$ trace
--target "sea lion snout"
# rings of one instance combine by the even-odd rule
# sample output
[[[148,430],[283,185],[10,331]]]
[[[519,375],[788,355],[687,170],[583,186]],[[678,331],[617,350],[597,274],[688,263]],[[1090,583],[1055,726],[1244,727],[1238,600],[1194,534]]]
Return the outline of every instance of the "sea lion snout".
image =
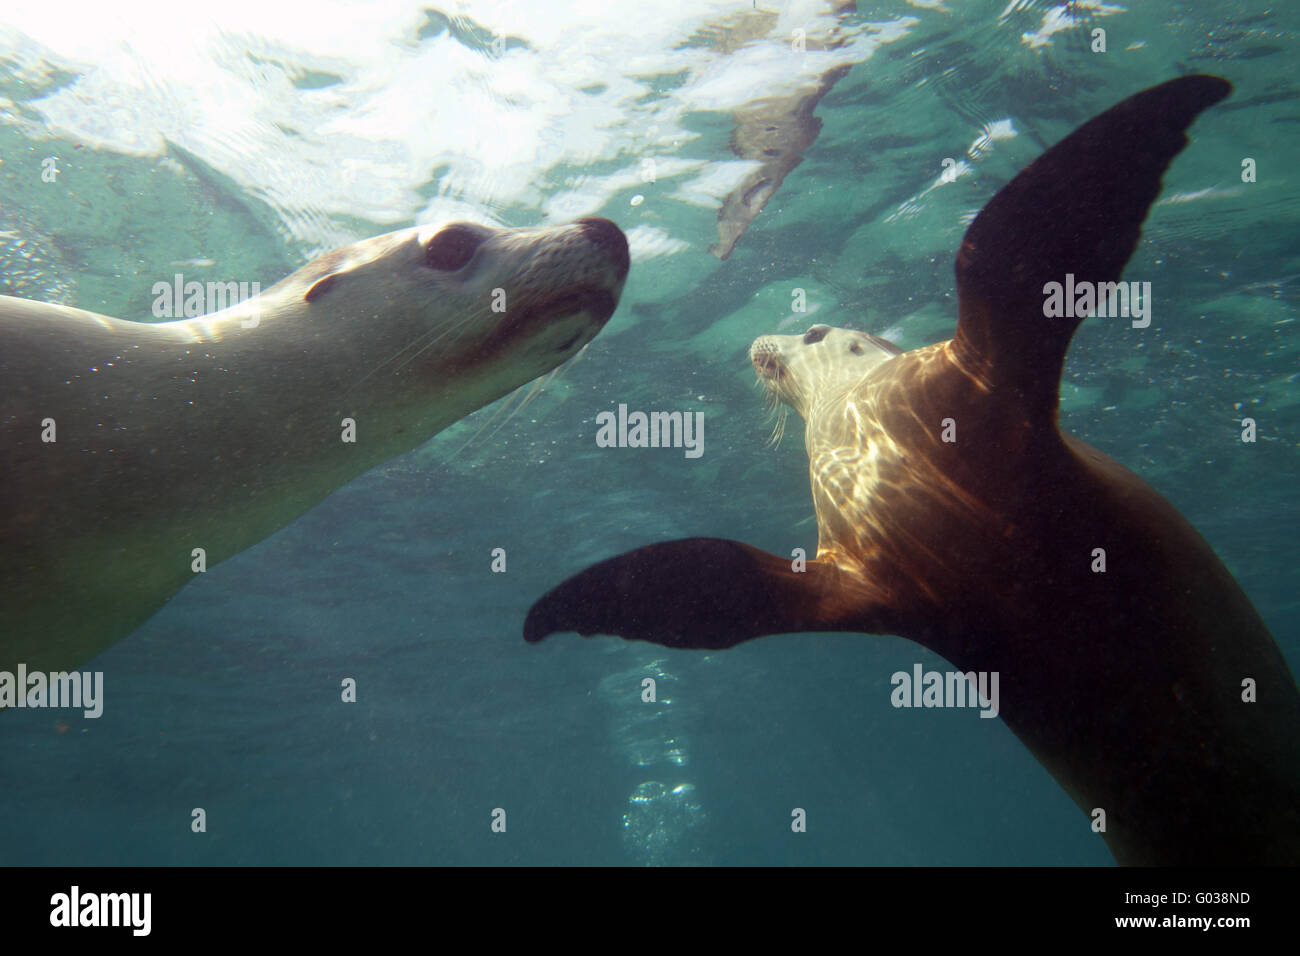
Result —
[[[608,219],[590,217],[559,227],[501,232],[487,242],[479,256],[487,267],[469,283],[470,298],[504,288],[507,308],[502,321],[490,332],[489,343],[493,351],[507,350],[510,341],[532,340],[538,352],[573,352],[597,333],[615,312],[630,268],[630,248],[621,229]]]
[[[880,365],[903,352],[897,346],[886,340],[855,330],[815,324],[801,335],[765,335],[755,340],[750,349],[750,359],[762,382],[784,402],[803,415],[805,400],[813,393],[827,393],[858,383]]]
[[[618,281],[624,281],[630,268],[630,254],[626,237],[619,227],[607,218],[589,217],[578,220],[575,224],[581,227],[588,240],[603,250],[613,263]]]
[[[762,378],[780,378],[782,368],[779,356],[781,351],[780,347],[771,336],[762,336],[751,345],[750,352],[750,359],[756,371]]]

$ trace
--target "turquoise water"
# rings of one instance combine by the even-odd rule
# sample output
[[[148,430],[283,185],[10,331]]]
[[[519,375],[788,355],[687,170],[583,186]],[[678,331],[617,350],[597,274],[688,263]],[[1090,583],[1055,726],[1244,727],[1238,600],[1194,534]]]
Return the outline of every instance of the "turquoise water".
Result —
[[[290,193],[267,165],[250,182],[226,145],[189,130],[211,103],[182,97],[191,78],[146,61],[151,109],[109,129],[91,48],[64,55],[16,19],[0,69],[0,234],[25,229],[39,251],[5,247],[43,297],[122,317],[147,317],[151,286],[181,263],[272,283],[325,246],[411,224],[437,197],[512,227],[599,213],[630,232],[634,262],[621,307],[605,331],[521,411],[488,408],[345,487],[290,526],[192,582],[137,632],[86,666],[106,674],[103,718],[14,709],[0,719],[0,861],[23,864],[501,863],[1099,864],[1112,859],[1072,802],[1003,725],[962,710],[893,710],[890,674],[945,662],[899,637],[776,636],[711,655],[567,635],[526,647],[520,631],[530,603],[570,573],[624,549],[691,534],[736,538],[777,553],[817,544],[801,437],[793,427],[778,448],[746,355],[750,341],[790,320],[791,288],[804,288],[816,309],[781,331],[821,321],[873,331],[909,349],[949,337],[955,324],[952,257],[969,217],[1041,150],[1125,95],[1184,72],[1213,72],[1234,82],[1234,96],[1197,120],[1127,271],[1159,284],[1160,310],[1146,331],[1085,323],[1073,342],[1062,387],[1063,426],[1141,474],[1203,532],[1255,602],[1295,671],[1300,657],[1293,508],[1300,412],[1295,324],[1300,284],[1296,12],[1260,3],[1078,5],[1076,25],[1055,33],[1052,4],[861,5],[841,23],[855,37],[889,35],[821,100],[822,132],[725,263],[710,256],[716,205],[681,198],[730,156],[731,109],[700,109],[706,82],[737,54],[715,38],[735,3],[652,32],[661,56],[638,66],[650,41],[591,26],[590,54],[608,74],[602,90],[555,50],[565,41],[537,25],[505,23],[489,3],[459,18],[396,14],[373,26],[421,67],[419,50],[476,64],[434,97],[503,101],[519,124],[548,103],[525,81],[507,95],[494,74],[514,56],[579,91],[566,110],[605,131],[574,151],[536,149],[527,178],[503,168],[474,180],[463,147],[482,135],[467,117],[445,156],[409,165],[358,133],[302,128],[282,155],[289,182],[323,166],[321,192]],[[363,69],[340,55],[253,41],[257,21],[228,25],[231,56],[215,61],[268,105],[254,133],[311,113],[329,93],[337,117],[364,118]],[[706,453],[595,447],[595,414],[617,405],[704,412]],[[408,171],[391,195],[345,172]],[[661,167],[657,182],[615,178],[649,154]],[[943,157],[965,158],[972,172],[935,189]],[[50,154],[66,172],[55,189],[32,172]],[[1244,446],[1236,421],[1247,413],[1259,422],[1259,442]],[[1109,52],[1091,52],[1086,30],[1105,28]],[[339,703],[341,678],[357,679],[358,703]],[[808,809],[808,832],[790,833],[791,807]],[[508,573],[490,573],[492,549],[507,549]],[[640,701],[642,678],[658,681],[658,703]],[[190,832],[192,808],[207,810],[207,833]],[[1257,182],[1241,183],[1242,158],[1257,160]],[[507,833],[491,832],[493,809],[507,810]],[[250,158],[275,151],[247,132]],[[249,73],[253,59],[298,67]],[[598,209],[577,208],[584,188],[601,198]],[[505,57],[483,55],[505,37]]]

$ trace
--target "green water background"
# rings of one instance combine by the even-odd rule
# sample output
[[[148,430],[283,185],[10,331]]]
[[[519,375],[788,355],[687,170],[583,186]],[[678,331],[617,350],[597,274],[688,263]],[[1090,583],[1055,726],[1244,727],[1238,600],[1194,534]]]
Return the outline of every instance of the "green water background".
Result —
[[[1259,3],[1153,3],[1102,19],[1111,53],[1092,54],[1080,29],[1041,51],[1019,41],[1046,9],[973,2],[948,15],[896,3],[861,6],[862,20],[917,16],[912,32],[854,69],[821,103],[824,132],[726,264],[708,257],[714,212],[670,201],[642,183],[600,210],[627,229],[649,222],[690,243],[689,250],[635,264],[619,314],[579,360],[513,418],[487,408],[409,455],[356,480],[302,519],[190,585],[134,635],[96,660],[110,690],[104,719],[15,710],[0,721],[0,859],[7,863],[657,863],[1106,864],[1111,859],[1078,810],[1003,725],[966,711],[897,711],[889,706],[890,673],[944,662],[898,637],[781,636],[709,656],[565,635],[531,648],[519,636],[528,604],[566,574],[626,548],[684,535],[734,537],[780,554],[817,544],[798,429],[775,450],[763,446],[771,428],[745,356],[750,341],[789,320],[792,289],[805,288],[817,321],[863,328],[910,348],[949,337],[956,319],[951,261],[966,220],[1018,170],[1080,122],[1134,91],[1186,71],[1219,73],[1237,86],[1232,98],[1197,120],[1191,145],[1168,174],[1161,199],[1212,191],[1154,208],[1126,277],[1153,281],[1157,299],[1150,329],[1092,320],[1076,335],[1061,388],[1064,427],[1138,472],[1199,527],[1255,601],[1295,669],[1300,653],[1294,494],[1300,421],[1296,335],[1300,130],[1295,11]],[[76,274],[68,303],[118,316],[146,317],[152,283],[189,257],[212,257],[216,273],[274,281],[304,260],[264,201],[189,158],[128,157],[0,124],[0,213],[33,224],[53,261]],[[632,408],[704,411],[706,453],[595,448],[595,414],[622,402]],[[995,142],[971,175],[924,196],[946,156],[961,157],[986,124],[1010,116],[1020,136]],[[726,158],[727,114],[692,116],[690,155]],[[45,190],[28,173],[43,156],[58,155],[67,189]],[[73,77],[52,75],[44,88],[0,86],[16,111]],[[537,209],[499,210],[510,226],[539,222]],[[340,677],[358,679],[359,703],[338,704]],[[1259,441],[1243,445],[1238,420],[1247,413],[1258,421]],[[679,77],[644,78],[653,95],[668,97]],[[790,834],[791,808],[808,809],[808,833]],[[508,551],[508,574],[488,572],[494,547]],[[208,833],[190,833],[190,810],[207,809]],[[645,676],[658,680],[658,704],[639,701]],[[492,834],[490,812],[507,809],[508,834]],[[1258,182],[1241,183],[1242,158],[1257,160]],[[356,223],[358,236],[391,227]],[[553,184],[582,170],[551,170]]]

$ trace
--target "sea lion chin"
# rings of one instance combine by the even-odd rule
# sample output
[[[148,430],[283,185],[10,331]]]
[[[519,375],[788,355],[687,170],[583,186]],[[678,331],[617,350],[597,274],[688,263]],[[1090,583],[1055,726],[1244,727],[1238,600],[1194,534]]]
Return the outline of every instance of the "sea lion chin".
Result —
[[[1185,131],[1200,112],[1228,95],[1230,84],[1212,76],[1186,76],[1139,93],[1083,125],[1026,168],[988,203],[966,232],[957,255],[958,327],[953,340],[905,352],[861,333],[815,325],[802,336],[762,336],[749,357],[766,389],[803,417],[819,535],[817,559],[803,568],[737,541],[697,538],[651,545],[596,564],[559,585],[533,604],[523,630],[528,642],[558,631],[613,634],[672,647],[722,649],[771,633],[834,631],[899,634],[931,648],[965,672],[1001,674],[1001,717],[1086,814],[1085,827],[1105,813],[1104,841],[1121,864],[1217,864],[1300,863],[1300,691],[1265,623],[1210,546],[1170,504],[1123,466],[1060,430],[1056,413],[1062,362],[1080,318],[1048,317],[1044,287],[1069,275],[1094,283],[1118,281],[1167,166],[1186,144]],[[1258,696],[1242,695],[1249,679]]]

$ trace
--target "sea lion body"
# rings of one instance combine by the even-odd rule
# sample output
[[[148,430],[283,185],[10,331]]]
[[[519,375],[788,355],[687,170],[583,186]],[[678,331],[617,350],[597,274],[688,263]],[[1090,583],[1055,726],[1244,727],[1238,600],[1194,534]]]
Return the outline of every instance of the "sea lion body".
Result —
[[[338,249],[313,261],[255,299],[205,317],[153,324],[123,321],[75,309],[0,296],[0,448],[7,468],[0,519],[0,571],[5,597],[0,670],[61,670],[77,666],[132,631],[192,576],[193,549],[202,547],[209,567],[267,537],[353,477],[416,446],[456,420],[563,362],[595,334],[614,311],[628,267],[626,241],[613,223],[593,219],[554,229],[502,230],[466,223],[411,228]],[[344,441],[345,418],[355,423],[355,441]],[[55,442],[42,441],[46,420],[53,420]]]
[[[1300,863],[1300,690],[1264,622],[1212,549],[1169,503],[1122,465],[1059,430],[1057,393],[1064,355],[1079,319],[1050,316],[1044,306],[1047,284],[1067,277],[1113,283],[1130,255],[1165,168],[1187,142],[1183,132],[1199,112],[1228,94],[1226,81],[1193,75],[1139,93],[1074,131],[1003,188],[971,224],[958,255],[959,324],[954,340],[906,352],[859,332],[816,325],[802,336],[763,336],[751,346],[751,360],[765,386],[803,417],[819,531],[818,557],[804,568],[739,542],[697,538],[645,547],[597,564],[558,586],[534,604],[524,628],[528,641],[562,630],[617,634],[676,647],[723,648],[766,634],[813,631],[895,633],[920,642],[966,672],[998,672],[1000,715],[1100,830],[1116,859],[1127,864]]]
[[[1204,539],[1168,502],[1123,465],[1056,428],[1041,432],[962,364],[952,341],[888,358],[847,391],[834,389],[827,366],[857,364],[846,346],[862,333],[834,329],[811,345],[796,336],[764,336],[750,350],[763,379],[803,417],[819,536],[817,563],[834,567],[859,603],[887,616],[895,632],[915,638],[965,672],[1000,674],[1000,715],[1086,813],[1105,809],[1108,841],[1123,863],[1293,861],[1300,827],[1300,737],[1279,738],[1278,728],[1300,727],[1300,696],[1280,651],[1250,601]],[[1257,681],[1259,701],[1243,703],[1242,679]],[[1234,827],[1210,825],[1227,806],[1233,810]],[[943,440],[943,419],[952,419],[954,441]]]

